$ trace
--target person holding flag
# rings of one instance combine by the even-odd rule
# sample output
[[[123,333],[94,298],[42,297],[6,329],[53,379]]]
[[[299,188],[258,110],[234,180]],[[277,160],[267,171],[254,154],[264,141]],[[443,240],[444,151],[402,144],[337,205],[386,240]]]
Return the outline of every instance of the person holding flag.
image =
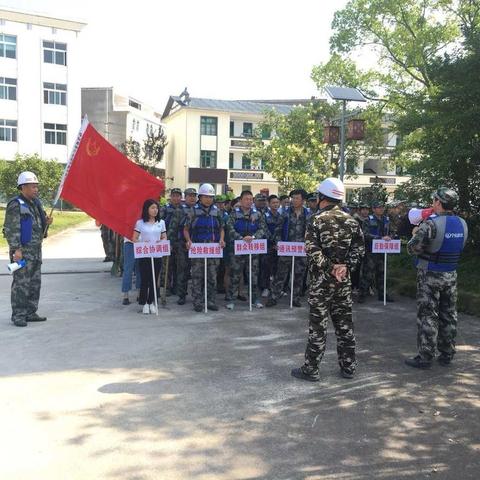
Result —
[[[222,250],[225,246],[224,237],[224,226],[222,213],[218,207],[213,204],[215,195],[215,190],[211,184],[204,184],[200,186],[198,193],[198,201],[186,218],[184,229],[184,234],[187,250],[190,250],[192,243],[219,243]],[[217,270],[219,263],[218,258],[209,258],[206,263],[207,267],[207,278],[208,285],[204,285],[204,277],[205,259],[201,258],[191,258],[192,291],[193,303],[195,312],[200,312],[204,309],[202,304],[204,297],[205,288],[207,288],[207,309],[214,311],[218,311],[218,307],[216,304],[216,292]]]

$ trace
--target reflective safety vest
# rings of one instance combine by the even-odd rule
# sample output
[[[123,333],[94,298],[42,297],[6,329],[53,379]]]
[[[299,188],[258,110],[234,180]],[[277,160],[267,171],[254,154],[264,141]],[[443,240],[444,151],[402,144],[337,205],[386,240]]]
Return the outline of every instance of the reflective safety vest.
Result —
[[[390,221],[388,216],[383,216],[379,219],[374,215],[369,215],[368,220],[369,218],[368,227],[369,231],[372,236],[380,238],[389,234],[389,225]]]
[[[254,207],[251,208],[249,212],[245,213],[243,211],[240,207],[236,207],[233,213],[235,221],[234,224],[234,228],[237,233],[243,237],[247,236],[251,236],[255,234],[258,229],[261,216],[260,212]]]
[[[193,208],[193,219],[190,228],[190,235],[193,243],[211,243],[209,242],[217,243],[220,239],[220,222],[219,220],[221,213],[217,207],[213,205],[207,209],[197,203]]]
[[[284,210],[283,217],[284,215],[285,219],[282,226],[282,241],[288,241],[289,239],[290,214],[292,210],[291,211],[291,207],[289,207]],[[308,208],[304,207],[303,206],[303,211],[305,218],[305,230],[308,218],[310,213]],[[305,235],[305,231],[304,229],[303,236]],[[304,240],[300,240],[298,241],[302,241]]]
[[[468,228],[465,221],[460,217],[453,215],[433,215],[428,218],[427,222],[433,222],[434,226],[431,230],[435,238],[431,238],[425,252],[418,255],[415,261],[417,268],[430,271],[443,272],[456,271],[461,253],[465,245],[468,235]]]
[[[271,236],[273,238],[277,226],[281,218],[281,215],[280,215],[277,210],[277,214],[275,216],[273,213],[270,209],[267,209],[264,215],[265,215],[265,221]]]
[[[22,246],[26,245],[32,240],[33,224],[34,219],[31,211],[26,201],[22,197],[18,196],[11,200],[11,202],[15,201],[19,203],[20,209],[20,242]],[[42,231],[45,231],[46,225],[46,217],[41,203],[38,199],[34,199],[33,202],[38,210],[40,216],[41,224]]]

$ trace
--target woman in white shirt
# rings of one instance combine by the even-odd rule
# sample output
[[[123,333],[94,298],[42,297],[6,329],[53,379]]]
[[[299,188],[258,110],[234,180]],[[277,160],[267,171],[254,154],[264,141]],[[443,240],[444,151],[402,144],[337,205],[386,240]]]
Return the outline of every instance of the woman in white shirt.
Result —
[[[136,222],[132,238],[133,242],[141,241],[154,243],[158,241],[166,239],[166,230],[164,221],[159,218],[159,205],[155,200],[149,199],[144,202],[142,210],[142,218]],[[139,304],[143,306],[142,312],[145,314],[156,313],[156,308],[154,302],[154,286],[152,274],[151,262],[151,258],[141,258],[139,261],[140,272],[142,281],[141,282],[139,297]],[[161,258],[154,258],[154,264],[155,278],[158,279],[161,267]]]

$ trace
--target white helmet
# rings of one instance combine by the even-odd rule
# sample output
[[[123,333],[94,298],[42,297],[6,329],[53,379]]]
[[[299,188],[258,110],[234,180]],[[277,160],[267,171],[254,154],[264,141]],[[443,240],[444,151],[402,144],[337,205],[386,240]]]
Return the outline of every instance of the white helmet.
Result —
[[[215,190],[213,186],[210,184],[206,183],[201,185],[198,191],[198,195],[212,196],[213,198],[215,195]]]
[[[19,174],[17,182],[17,186],[20,186],[26,184],[38,184],[39,182],[36,175],[33,172],[25,171]]]
[[[330,177],[321,182],[317,188],[317,192],[329,198],[336,200],[343,200],[345,195],[345,190],[343,182],[337,178]]]

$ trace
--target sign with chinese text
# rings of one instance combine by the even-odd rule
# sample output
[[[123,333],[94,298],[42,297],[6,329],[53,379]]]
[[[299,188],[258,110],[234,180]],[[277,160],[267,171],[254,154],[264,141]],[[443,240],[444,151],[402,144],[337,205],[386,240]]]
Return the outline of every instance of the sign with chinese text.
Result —
[[[305,242],[287,242],[279,241],[277,244],[277,252],[278,256],[293,256],[304,257],[306,256],[305,247]]]
[[[223,258],[223,249],[221,248],[219,243],[192,243],[191,247],[189,251],[189,258]]]
[[[380,253],[397,254],[401,253],[401,240],[372,240],[372,253]]]
[[[258,240],[252,240],[251,242],[247,242],[243,240],[235,240],[234,251],[234,255],[258,254],[267,254],[267,239],[260,239]]]
[[[149,258],[153,257],[156,258],[170,255],[170,240],[163,240],[156,242],[134,242],[134,254],[135,258]]]

